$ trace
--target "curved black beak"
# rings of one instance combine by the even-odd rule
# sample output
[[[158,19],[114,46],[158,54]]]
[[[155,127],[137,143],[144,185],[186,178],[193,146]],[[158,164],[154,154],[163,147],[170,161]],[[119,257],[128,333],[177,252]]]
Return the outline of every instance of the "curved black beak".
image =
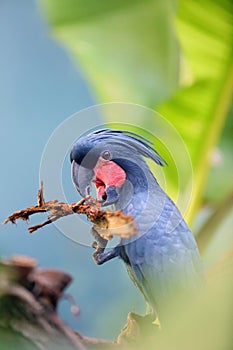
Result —
[[[92,180],[94,176],[94,171],[91,169],[86,168],[80,165],[73,160],[72,162],[71,171],[72,180],[75,187],[82,197],[85,197],[91,194],[91,186]]]

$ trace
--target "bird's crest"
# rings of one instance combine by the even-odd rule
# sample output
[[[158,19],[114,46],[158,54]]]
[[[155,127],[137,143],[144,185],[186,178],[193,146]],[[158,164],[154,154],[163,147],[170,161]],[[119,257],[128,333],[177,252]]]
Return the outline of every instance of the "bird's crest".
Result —
[[[124,130],[102,129],[97,131],[96,131],[89,135],[89,136],[93,135],[93,138],[97,136],[99,140],[107,141],[109,138],[109,141],[113,142],[113,141],[123,145],[127,145],[130,147],[128,148],[133,148],[137,150],[141,155],[151,159],[161,166],[167,164],[166,162],[155,149],[152,142],[144,137],[133,132],[128,131]]]

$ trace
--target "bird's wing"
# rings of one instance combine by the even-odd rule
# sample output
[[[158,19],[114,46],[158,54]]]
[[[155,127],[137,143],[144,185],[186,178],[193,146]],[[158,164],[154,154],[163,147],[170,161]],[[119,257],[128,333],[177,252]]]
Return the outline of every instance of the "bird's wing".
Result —
[[[202,264],[196,242],[191,232],[178,211],[173,202],[168,199],[164,212],[158,221],[148,232],[129,244],[125,245],[125,250],[129,260],[131,272],[136,281],[136,283],[140,285],[147,300],[156,307],[162,303],[172,299],[176,293],[188,293],[197,289],[203,279],[203,273]],[[169,216],[167,206],[172,208],[173,217]],[[175,225],[173,230],[170,229],[174,222],[179,223]],[[143,227],[143,217],[139,226]],[[148,219],[148,215],[144,217]]]

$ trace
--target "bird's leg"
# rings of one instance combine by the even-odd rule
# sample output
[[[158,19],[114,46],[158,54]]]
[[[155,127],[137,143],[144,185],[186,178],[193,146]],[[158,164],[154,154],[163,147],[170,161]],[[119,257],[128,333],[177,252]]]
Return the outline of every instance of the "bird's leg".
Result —
[[[93,226],[90,233],[94,236],[95,240],[92,245],[92,247],[96,249],[93,255],[94,261],[99,265],[104,263],[118,256],[119,254],[119,249],[120,248],[116,247],[107,252],[105,252],[105,249],[107,245],[108,241],[100,236],[96,229]]]

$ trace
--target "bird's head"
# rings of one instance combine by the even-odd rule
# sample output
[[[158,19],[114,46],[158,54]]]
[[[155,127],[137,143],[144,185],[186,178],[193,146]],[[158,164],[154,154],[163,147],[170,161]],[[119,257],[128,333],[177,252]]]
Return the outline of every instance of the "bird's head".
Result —
[[[75,186],[79,193],[84,197],[91,194],[92,182],[96,186],[97,197],[105,206],[116,203],[118,200],[122,189],[127,179],[127,174],[129,163],[136,164],[144,156],[148,158],[152,158],[158,165],[163,165],[165,162],[156,151],[148,140],[134,133],[120,130],[102,129],[81,137],[77,140],[73,146],[70,154],[70,158],[72,165],[72,179]]]

